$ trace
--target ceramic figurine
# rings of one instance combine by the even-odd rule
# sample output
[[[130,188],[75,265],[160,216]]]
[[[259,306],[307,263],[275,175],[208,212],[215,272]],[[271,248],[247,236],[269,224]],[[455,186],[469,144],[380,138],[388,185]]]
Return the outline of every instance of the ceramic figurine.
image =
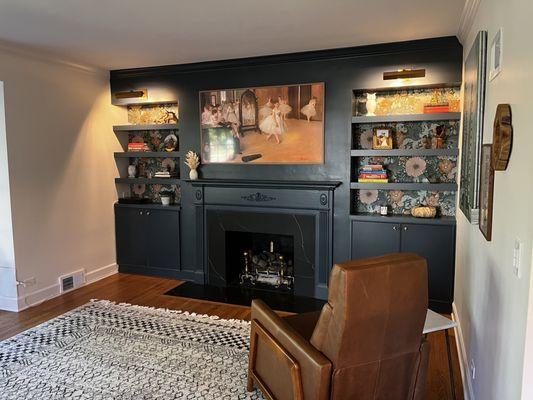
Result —
[[[377,97],[376,93],[367,93],[366,97],[367,101],[366,102],[367,116],[375,116],[375,111],[377,107]]]
[[[128,174],[128,178],[135,178],[136,176],[137,169],[135,165],[131,164],[133,165],[129,165],[127,170]]]
[[[444,143],[446,130],[446,126],[444,125],[437,125],[435,129],[436,144],[435,148],[438,149],[443,149],[444,147]]]

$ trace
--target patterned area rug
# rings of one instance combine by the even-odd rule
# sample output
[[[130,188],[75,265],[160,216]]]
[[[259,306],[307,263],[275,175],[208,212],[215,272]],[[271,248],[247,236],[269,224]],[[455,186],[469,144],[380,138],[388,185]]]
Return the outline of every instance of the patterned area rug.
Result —
[[[263,399],[260,392],[246,393],[246,382],[249,341],[249,323],[245,321],[220,319],[215,317],[101,301],[94,301],[61,316],[0,343],[0,399],[125,399]]]

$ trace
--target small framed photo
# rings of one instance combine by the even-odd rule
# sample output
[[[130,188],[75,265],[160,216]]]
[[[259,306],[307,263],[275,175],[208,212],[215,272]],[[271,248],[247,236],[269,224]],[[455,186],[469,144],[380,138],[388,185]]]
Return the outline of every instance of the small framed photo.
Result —
[[[390,128],[374,128],[373,137],[373,149],[393,149],[392,129]]]
[[[494,176],[494,172],[491,161],[492,151],[492,144],[484,144],[482,148],[481,159],[479,197],[480,204],[479,219],[479,228],[487,241],[491,241],[492,231],[493,207]]]

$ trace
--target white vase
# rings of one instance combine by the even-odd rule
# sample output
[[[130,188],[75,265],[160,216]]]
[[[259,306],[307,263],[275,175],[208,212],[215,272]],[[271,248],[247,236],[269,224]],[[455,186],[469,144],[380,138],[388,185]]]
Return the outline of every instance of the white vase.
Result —
[[[163,206],[169,206],[170,204],[170,196],[161,196],[161,202]]]
[[[192,180],[197,180],[198,178],[198,171],[195,169],[191,169],[189,173],[189,178]]]
[[[136,173],[136,169],[137,170],[135,165],[129,165],[127,170],[129,179],[130,178],[135,178]]]
[[[375,112],[377,105],[376,93],[367,93],[367,97],[366,95],[367,100],[366,104],[367,112],[366,116],[375,116]]]

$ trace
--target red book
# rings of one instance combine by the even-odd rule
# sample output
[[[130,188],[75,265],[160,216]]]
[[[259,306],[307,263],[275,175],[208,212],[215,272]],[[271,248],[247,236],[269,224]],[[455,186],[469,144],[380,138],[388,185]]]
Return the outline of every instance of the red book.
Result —
[[[449,105],[436,105],[434,106],[430,105],[426,105],[428,106],[424,106],[424,112],[425,114],[442,113],[446,113],[450,112],[450,108]]]

